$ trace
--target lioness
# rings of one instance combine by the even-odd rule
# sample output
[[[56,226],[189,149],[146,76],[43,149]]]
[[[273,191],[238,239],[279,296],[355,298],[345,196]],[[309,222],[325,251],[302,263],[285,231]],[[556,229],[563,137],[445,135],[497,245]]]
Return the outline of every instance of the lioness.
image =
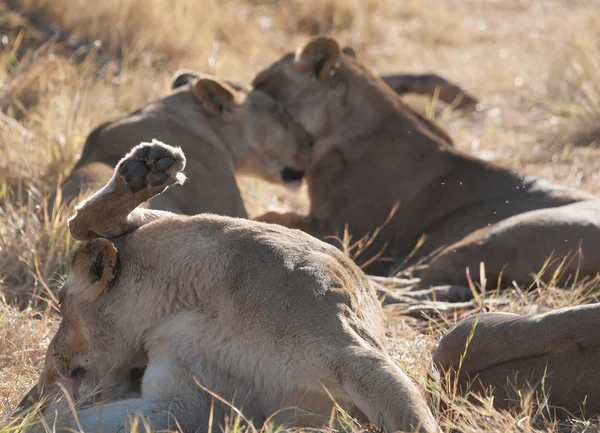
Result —
[[[330,235],[342,236],[346,226],[356,240],[384,225],[395,206],[399,206],[359,260],[363,264],[380,254],[384,257],[366,268],[370,273],[387,274],[401,264],[413,263],[445,247],[432,261],[422,275],[421,287],[451,284],[466,284],[466,267],[474,280],[479,281],[480,262],[485,261],[486,280],[496,282],[502,275],[507,281],[530,282],[531,274],[539,270],[551,254],[559,258],[582,248],[583,254],[563,266],[564,274],[573,274],[579,267],[579,275],[595,274],[600,268],[600,201],[590,194],[526,177],[461,152],[452,147],[440,127],[411,110],[383,81],[352,56],[344,54],[335,40],[328,37],[316,37],[296,53],[290,53],[256,76],[252,85],[277,99],[315,138],[313,158],[306,175],[310,204],[309,215],[268,213],[257,219],[304,230],[322,239]],[[410,255],[423,233],[427,238],[417,251]],[[555,263],[547,268],[551,272],[559,266]]]
[[[451,380],[458,380],[458,389],[465,393],[469,391],[480,393],[485,390],[494,389],[494,407],[506,408],[519,399],[516,390],[523,391],[529,389],[537,390],[539,397],[548,397],[548,403],[573,414],[583,411],[585,417],[600,414],[600,377],[597,372],[600,361],[600,341],[597,330],[600,319],[600,304],[583,306],[564,308],[548,313],[528,317],[509,313],[485,313],[467,318],[454,326],[443,337],[433,356],[433,363],[445,373],[449,371]],[[563,410],[558,415],[566,415]]]
[[[414,94],[424,95],[433,98],[437,96],[441,101],[458,109],[474,109],[479,102],[476,98],[463,89],[458,85],[437,74],[431,73],[427,74],[384,74],[379,77],[399,95]],[[172,80],[172,89],[185,85],[199,75],[195,72],[190,70],[181,70],[176,74]],[[343,52],[356,58],[356,53],[351,47],[344,47]]]
[[[239,407],[246,419],[260,426],[270,415],[277,424],[299,426],[326,424],[335,402],[350,413],[363,415],[389,432],[406,431],[436,432],[438,427],[420,392],[389,356],[386,351],[382,310],[371,285],[360,269],[339,250],[304,233],[254,221],[213,215],[184,216],[137,207],[172,185],[184,182],[185,159],[182,150],[155,141],[137,146],[119,162],[108,184],[80,205],[68,225],[73,237],[84,241],[72,258],[69,275],[60,293],[62,321],[49,346],[43,373],[28,398],[36,398],[55,381],[70,383],[75,398],[99,386],[106,391],[129,382],[132,368],[147,366],[142,378],[141,397],[85,408],[78,412],[78,420],[84,431],[116,432],[128,422],[128,413],[145,415],[154,431],[180,426],[183,431],[206,431],[214,402],[214,420],[221,424],[231,409],[211,398],[201,385]],[[77,428],[75,419],[67,417],[58,421],[58,429]]]
[[[81,157],[61,186],[61,195],[64,202],[70,202],[86,190],[93,190],[105,184],[112,174],[114,166],[129,149],[128,143],[155,138],[181,146],[188,156],[188,169],[197,181],[175,191],[169,191],[153,200],[150,207],[186,214],[209,212],[231,216],[247,217],[234,174],[248,174],[277,183],[292,183],[300,180],[307,164],[307,144],[312,139],[268,97],[260,92],[252,92],[250,86],[186,70],[176,72],[171,81],[171,93],[165,97],[153,102],[120,119],[102,124],[89,134],[84,145]],[[392,74],[382,76],[383,80],[399,94],[414,93],[432,95],[438,93],[441,100],[458,108],[472,108],[479,102],[460,87],[435,74]],[[347,47],[345,52],[355,56],[354,51]]]
[[[295,182],[300,180],[310,160],[312,137],[266,94],[207,75],[198,75],[185,86],[180,86],[165,97],[149,103],[140,109],[118,120],[100,125],[88,137],[79,160],[61,187],[63,201],[71,201],[86,189],[97,189],[111,178],[115,164],[130,150],[130,144],[154,138],[181,146],[188,158],[188,169],[194,176],[194,180],[173,191],[169,190],[151,203],[151,207],[186,214],[207,212],[231,216],[246,217],[246,212],[234,173],[251,175],[276,183]],[[180,79],[180,74],[176,74],[173,83]]]

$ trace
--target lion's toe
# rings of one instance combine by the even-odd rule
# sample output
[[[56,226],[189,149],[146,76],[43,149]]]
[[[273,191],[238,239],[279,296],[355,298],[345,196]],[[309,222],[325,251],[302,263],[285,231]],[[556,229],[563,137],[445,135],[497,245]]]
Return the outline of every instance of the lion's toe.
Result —
[[[153,140],[149,146],[150,148],[145,159],[148,164],[152,169],[151,182],[153,186],[161,185],[164,183],[170,184],[175,183],[181,183],[182,175],[181,171],[185,168],[185,157],[180,148],[167,145],[157,140]]]
[[[149,151],[147,159],[150,161],[157,161],[164,157],[167,153],[167,149],[159,144],[157,141],[157,143],[153,142]]]
[[[142,161],[138,161],[128,160],[123,163],[118,172],[125,178],[126,182],[130,189],[134,193],[143,189],[148,185],[146,180],[150,169],[147,164]]]
[[[149,179],[150,183],[150,185],[155,186],[159,186],[164,184],[168,179],[168,175],[164,173],[153,173],[151,174]]]
[[[178,183],[183,183],[185,177],[182,172],[185,165],[185,157],[181,149],[167,145],[157,140],[154,140],[150,143],[142,143],[134,148],[121,164],[117,171],[122,175],[130,190],[135,193],[146,188],[163,188]]]

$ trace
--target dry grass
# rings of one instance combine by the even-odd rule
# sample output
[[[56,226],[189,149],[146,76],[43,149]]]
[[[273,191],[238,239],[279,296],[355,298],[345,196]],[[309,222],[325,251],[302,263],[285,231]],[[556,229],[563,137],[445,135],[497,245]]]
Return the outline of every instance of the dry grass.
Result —
[[[432,109],[424,99],[410,99],[421,111],[434,112],[462,149],[532,175],[599,193],[600,85],[600,21],[598,0],[509,0],[501,1],[385,0],[227,0],[107,0],[102,2],[53,0],[0,1],[0,277],[0,417],[6,416],[33,382],[58,317],[52,313],[52,294],[64,272],[74,243],[66,231],[67,208],[52,216],[45,215],[44,202],[72,165],[88,132],[98,123],[131,110],[167,91],[170,75],[181,67],[247,80],[257,71],[316,32],[331,33],[355,48],[361,58],[379,72],[437,72],[465,87],[487,105],[487,111],[470,115]],[[479,431],[582,431],[596,428],[581,420],[558,425],[524,395],[522,404],[510,413],[496,413],[488,402],[477,408],[444,390],[432,386],[433,396],[450,402],[449,410],[437,413],[444,430]],[[442,320],[419,321],[402,316],[398,307],[387,309],[390,345],[398,362],[424,386],[430,354],[442,332],[466,313],[455,314]],[[547,285],[526,296],[519,289],[501,295],[508,303],[497,309],[529,314],[597,300],[585,284],[568,293]],[[272,208],[304,208],[307,202],[303,193],[291,193],[249,178],[240,181],[251,216]],[[102,41],[91,54],[48,42],[47,35],[31,27],[10,5],[40,12],[84,42]]]

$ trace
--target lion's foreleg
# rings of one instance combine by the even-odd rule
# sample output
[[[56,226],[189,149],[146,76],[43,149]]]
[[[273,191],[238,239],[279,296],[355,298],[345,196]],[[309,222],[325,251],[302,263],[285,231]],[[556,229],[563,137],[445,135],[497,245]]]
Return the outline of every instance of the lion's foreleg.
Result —
[[[143,398],[141,399],[130,399],[96,406],[67,413],[65,411],[50,413],[45,416],[45,423],[51,427],[56,426],[56,432],[79,431],[89,432],[110,433],[121,431],[130,431],[136,421],[142,430],[145,423],[151,427],[152,431],[156,431],[168,429],[177,430],[177,415],[170,404],[163,402],[157,402]],[[41,422],[33,425],[27,432],[45,431]]]
[[[113,238],[133,230],[153,220],[173,214],[168,212],[137,208],[142,204],[165,190],[172,185],[184,182],[185,176],[181,173],[185,165],[185,157],[181,149],[169,146],[154,140],[152,143],[143,143],[133,148],[117,165],[113,176],[105,186],[77,207],[77,213],[69,221],[69,228],[72,236],[79,240],[88,240],[98,237]]]

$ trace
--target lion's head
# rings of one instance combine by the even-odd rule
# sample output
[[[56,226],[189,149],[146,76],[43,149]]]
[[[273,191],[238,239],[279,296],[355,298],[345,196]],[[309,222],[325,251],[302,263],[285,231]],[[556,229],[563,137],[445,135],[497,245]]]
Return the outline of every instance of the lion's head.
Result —
[[[72,398],[85,405],[100,401],[116,400],[139,394],[141,375],[146,364],[145,356],[139,348],[115,326],[116,321],[114,316],[123,313],[111,293],[118,267],[117,251],[113,243],[105,239],[99,238],[82,244],[75,253],[71,261],[71,271],[59,295],[62,320],[47,350],[44,368],[37,384],[20,403],[20,409],[26,408],[40,400],[42,396],[54,397],[60,390],[59,383],[70,393]]]
[[[255,89],[264,91],[284,106],[314,137],[322,137],[328,134],[335,125],[343,122],[344,118],[348,113],[347,109],[351,99],[356,99],[361,96],[368,98],[368,95],[358,95],[359,88],[355,86],[350,90],[352,75],[358,73],[364,74],[373,81],[380,80],[375,75],[363,70],[356,61],[356,56],[353,50],[349,48],[342,49],[336,40],[328,37],[316,37],[301,50],[295,53],[289,53],[256,76],[252,84]],[[364,113],[366,117],[372,108],[365,104],[369,99],[365,99]]]
[[[255,90],[263,91],[276,100],[318,140],[325,138],[342,136],[346,139],[370,134],[381,125],[396,121],[399,115],[418,119],[422,126],[447,144],[452,145],[452,140],[445,131],[404,104],[395,92],[378,76],[358,60],[355,51],[349,47],[342,48],[335,39],[319,35],[310,41],[301,49],[294,53],[289,53],[261,72],[255,77],[252,84]],[[323,149],[314,149],[319,153]]]
[[[172,85],[178,87],[189,85],[193,94],[213,121],[212,126],[225,144],[233,157],[237,173],[252,175],[273,183],[286,183],[299,181],[310,164],[313,140],[312,136],[270,96],[263,92],[231,81],[203,75],[195,75],[183,72],[175,76]]]

